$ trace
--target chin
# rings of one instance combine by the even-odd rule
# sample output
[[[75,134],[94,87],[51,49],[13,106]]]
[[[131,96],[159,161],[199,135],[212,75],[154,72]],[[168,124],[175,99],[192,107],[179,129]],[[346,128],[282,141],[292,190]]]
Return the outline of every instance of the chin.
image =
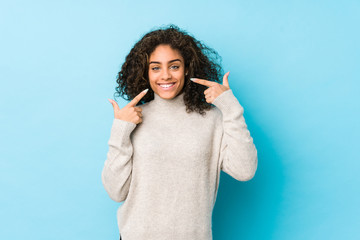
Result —
[[[158,94],[161,98],[166,99],[170,99],[174,98],[177,94],[174,92],[172,93],[162,93]]]

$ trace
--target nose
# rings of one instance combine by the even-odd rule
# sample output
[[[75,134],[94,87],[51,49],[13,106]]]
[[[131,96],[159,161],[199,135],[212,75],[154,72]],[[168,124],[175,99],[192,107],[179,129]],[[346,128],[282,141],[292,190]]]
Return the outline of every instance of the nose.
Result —
[[[165,69],[162,73],[161,78],[164,80],[170,79],[171,78],[171,74],[168,69]]]

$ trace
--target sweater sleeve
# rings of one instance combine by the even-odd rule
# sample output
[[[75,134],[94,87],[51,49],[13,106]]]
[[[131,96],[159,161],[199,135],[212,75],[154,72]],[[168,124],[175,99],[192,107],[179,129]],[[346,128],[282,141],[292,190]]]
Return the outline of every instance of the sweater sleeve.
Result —
[[[257,165],[258,161],[257,156],[257,150],[253,142],[253,140],[247,127],[243,114],[244,110],[234,95],[231,89],[229,89],[219,95],[212,103],[221,110],[222,114],[223,130],[223,136],[221,142],[221,150],[220,154],[221,170],[222,170],[234,178],[239,181],[247,181],[253,178],[257,169]]]
[[[131,132],[135,129],[136,125],[135,123],[130,122],[114,118],[111,130],[110,138],[108,142],[109,148],[106,161],[105,161],[101,176],[103,185],[108,194],[113,201],[120,202],[126,199],[128,193],[131,180],[132,166],[132,160],[133,148],[130,137]]]

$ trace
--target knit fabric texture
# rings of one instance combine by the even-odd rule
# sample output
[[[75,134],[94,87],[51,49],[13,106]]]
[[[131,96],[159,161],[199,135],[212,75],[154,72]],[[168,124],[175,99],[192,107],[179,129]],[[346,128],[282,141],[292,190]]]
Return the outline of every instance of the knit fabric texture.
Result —
[[[108,143],[109,149],[101,176],[103,185],[110,198],[118,203],[124,201],[117,212],[118,228],[123,240],[212,240],[212,214],[217,195],[221,170],[225,172],[238,181],[248,181],[253,177],[257,169],[257,152],[243,115],[244,110],[230,88],[221,94],[211,103],[215,106],[203,116],[196,112],[187,113],[184,101],[184,92],[172,99],[164,99],[155,93],[153,100],[141,105],[143,123],[137,124],[118,119],[113,120],[110,136]]]

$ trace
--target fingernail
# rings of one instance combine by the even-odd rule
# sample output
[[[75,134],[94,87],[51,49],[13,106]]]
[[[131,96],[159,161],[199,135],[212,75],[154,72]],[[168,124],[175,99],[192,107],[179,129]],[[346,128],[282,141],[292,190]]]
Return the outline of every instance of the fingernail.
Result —
[[[195,82],[197,80],[194,78],[190,78],[190,80]]]
[[[109,99],[107,100],[111,103],[113,102]]]
[[[145,89],[145,90],[142,91],[146,93],[147,93],[149,89]]]

